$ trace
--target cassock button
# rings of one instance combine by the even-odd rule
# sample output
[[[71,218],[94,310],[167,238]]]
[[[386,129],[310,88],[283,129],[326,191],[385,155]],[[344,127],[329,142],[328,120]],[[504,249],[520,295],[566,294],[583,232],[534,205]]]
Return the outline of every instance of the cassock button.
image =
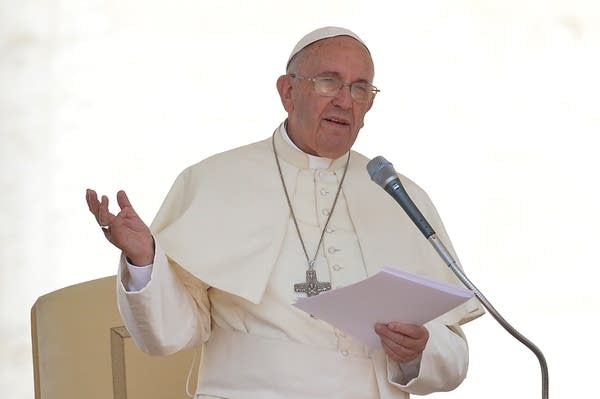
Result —
[[[343,356],[347,356],[349,355],[349,351],[344,349],[345,350],[341,350],[340,352]]]
[[[329,216],[330,211],[327,209],[323,209],[322,212],[323,215],[325,216]]]
[[[329,247],[328,250],[329,253],[332,254],[336,253],[336,252],[340,251],[340,250],[334,247]]]
[[[335,264],[333,267],[334,270],[336,271],[340,271],[342,268],[339,264]]]
[[[323,196],[325,196],[329,194],[329,192],[326,188],[322,188],[320,191],[320,194]]]
[[[331,233],[335,232],[335,229],[331,227],[327,227],[326,230],[327,233]]]

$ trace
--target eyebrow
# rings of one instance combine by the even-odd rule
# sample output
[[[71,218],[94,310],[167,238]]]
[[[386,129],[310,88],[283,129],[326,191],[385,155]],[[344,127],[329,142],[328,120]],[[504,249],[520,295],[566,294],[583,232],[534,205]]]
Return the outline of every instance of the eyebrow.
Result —
[[[325,77],[333,76],[338,78],[341,80],[342,80],[340,75],[338,72],[332,71],[324,71],[314,76],[327,76]],[[358,82],[370,84],[372,83],[368,80],[363,78],[360,78],[350,83],[356,83]]]

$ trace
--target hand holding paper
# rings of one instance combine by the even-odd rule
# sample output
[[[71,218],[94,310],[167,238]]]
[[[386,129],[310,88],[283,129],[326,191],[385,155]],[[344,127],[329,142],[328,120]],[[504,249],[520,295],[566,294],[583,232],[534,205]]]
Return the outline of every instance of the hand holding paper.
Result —
[[[387,324],[377,323],[375,326],[375,332],[379,335],[383,349],[390,358],[394,361],[402,363],[410,362],[421,356],[425,348],[429,338],[429,332],[424,326],[420,325],[408,324],[396,322],[392,322]]]

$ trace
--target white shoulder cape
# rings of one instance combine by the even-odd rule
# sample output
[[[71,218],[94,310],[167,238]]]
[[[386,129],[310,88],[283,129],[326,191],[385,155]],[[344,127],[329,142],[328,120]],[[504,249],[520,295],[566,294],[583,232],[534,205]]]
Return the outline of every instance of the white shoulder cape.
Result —
[[[210,157],[184,170],[177,178],[151,226],[151,230],[167,255],[198,278],[211,286],[241,297],[254,303],[260,302],[283,242],[290,215],[269,139]],[[357,234],[369,275],[376,273],[383,266],[398,266],[411,272],[461,285],[395,201],[371,180],[366,170],[367,158],[352,150],[347,176],[342,189]],[[454,252],[437,212],[425,192],[404,176],[400,176],[406,190],[442,240]],[[467,322],[483,313],[478,301],[472,300],[441,317],[446,325]],[[277,147],[283,158],[304,156],[284,143],[279,135],[275,135]]]

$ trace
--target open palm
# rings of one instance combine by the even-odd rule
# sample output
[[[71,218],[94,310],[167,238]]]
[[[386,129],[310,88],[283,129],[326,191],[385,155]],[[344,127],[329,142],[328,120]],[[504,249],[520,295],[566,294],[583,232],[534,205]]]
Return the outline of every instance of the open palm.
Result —
[[[104,234],[108,241],[124,252],[130,262],[135,265],[142,266],[147,265],[153,262],[154,254],[154,244],[152,235],[149,228],[138,215],[133,208],[125,192],[120,190],[117,194],[117,200],[120,210],[116,215],[109,212],[108,208],[109,202],[108,197],[103,195],[99,201],[97,194],[94,190],[88,189],[86,192],[86,199],[90,212],[94,215]]]

